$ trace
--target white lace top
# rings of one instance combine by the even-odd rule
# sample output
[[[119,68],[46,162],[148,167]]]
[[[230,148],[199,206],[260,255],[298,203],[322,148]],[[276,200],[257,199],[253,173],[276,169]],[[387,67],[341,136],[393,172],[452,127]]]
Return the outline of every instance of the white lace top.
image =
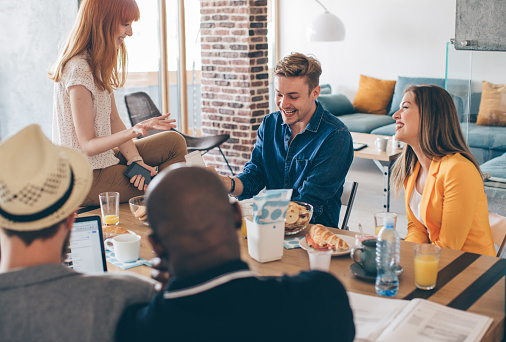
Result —
[[[110,120],[111,112],[111,95],[106,91],[102,91],[96,86],[87,58],[88,54],[82,54],[74,57],[68,61],[64,68],[62,75],[62,80],[54,85],[53,108],[52,141],[57,144],[73,148],[77,150],[82,151],[78,141],[72,117],[70,98],[68,91],[70,86],[79,85],[85,86],[92,94],[95,135],[99,137],[111,135],[111,124]],[[115,157],[112,149],[88,158],[90,164],[93,169],[102,169],[113,165],[118,164],[119,160]]]
[[[417,219],[418,220],[425,226],[425,224],[421,217],[420,212],[420,207],[422,196],[417,190],[415,186],[414,188],[410,199],[409,206],[411,210]]]

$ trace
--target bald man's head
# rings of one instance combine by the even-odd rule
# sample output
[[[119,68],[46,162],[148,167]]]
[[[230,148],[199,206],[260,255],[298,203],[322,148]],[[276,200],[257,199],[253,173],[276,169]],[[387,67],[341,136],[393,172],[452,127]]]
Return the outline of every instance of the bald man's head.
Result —
[[[184,166],[165,170],[155,177],[146,194],[147,211],[150,224],[159,242],[163,247],[174,269],[182,269],[184,273],[204,267],[210,267],[214,264],[239,257],[239,248],[235,229],[240,212],[237,205],[231,205],[226,190],[217,175],[205,168]]]

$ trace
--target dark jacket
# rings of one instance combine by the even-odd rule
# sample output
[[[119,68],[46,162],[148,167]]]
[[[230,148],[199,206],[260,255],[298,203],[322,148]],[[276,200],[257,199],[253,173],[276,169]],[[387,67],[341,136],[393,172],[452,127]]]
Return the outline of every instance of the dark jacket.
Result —
[[[259,277],[249,270],[246,264],[238,260],[193,277],[172,279],[166,292],[158,294],[149,305],[138,305],[130,307],[123,316],[117,330],[117,341],[297,341],[307,341],[318,339],[333,341],[353,341],[355,330],[352,313],[344,287],[332,274],[318,271],[303,272],[295,276],[269,277]]]

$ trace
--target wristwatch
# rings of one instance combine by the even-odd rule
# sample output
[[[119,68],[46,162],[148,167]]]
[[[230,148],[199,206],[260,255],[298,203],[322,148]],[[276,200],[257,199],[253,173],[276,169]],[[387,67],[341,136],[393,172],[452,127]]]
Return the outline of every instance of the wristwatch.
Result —
[[[235,180],[231,177],[228,178],[231,180],[231,187],[229,193],[229,194],[233,194],[233,193],[235,189]]]

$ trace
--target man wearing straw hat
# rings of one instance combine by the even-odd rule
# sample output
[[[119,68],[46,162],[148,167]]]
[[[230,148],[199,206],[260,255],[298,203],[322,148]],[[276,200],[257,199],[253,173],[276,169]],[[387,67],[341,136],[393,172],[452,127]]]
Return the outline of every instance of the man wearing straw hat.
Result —
[[[241,225],[242,217],[239,204],[230,202],[225,188],[216,173],[204,168],[175,165],[161,172],[150,184],[146,193],[148,218],[153,231],[150,239],[154,250],[168,268],[170,279],[166,290],[156,295],[150,305],[140,304],[127,309],[118,326],[117,341],[235,341],[308,341],[314,339],[328,339],[345,342],[353,340],[355,332],[352,314],[344,287],[332,274],[319,271],[307,271],[294,276],[272,277],[260,277],[241,261],[237,230]]]
[[[76,210],[88,193],[92,179],[91,169],[85,156],[79,152],[69,148],[53,145],[37,125],[30,125],[0,144],[1,165],[0,174],[0,340],[5,341],[112,341],[116,322],[124,308],[130,304],[148,301],[154,294],[153,285],[134,276],[122,275],[83,275],[62,265],[62,256],[68,244]]]

